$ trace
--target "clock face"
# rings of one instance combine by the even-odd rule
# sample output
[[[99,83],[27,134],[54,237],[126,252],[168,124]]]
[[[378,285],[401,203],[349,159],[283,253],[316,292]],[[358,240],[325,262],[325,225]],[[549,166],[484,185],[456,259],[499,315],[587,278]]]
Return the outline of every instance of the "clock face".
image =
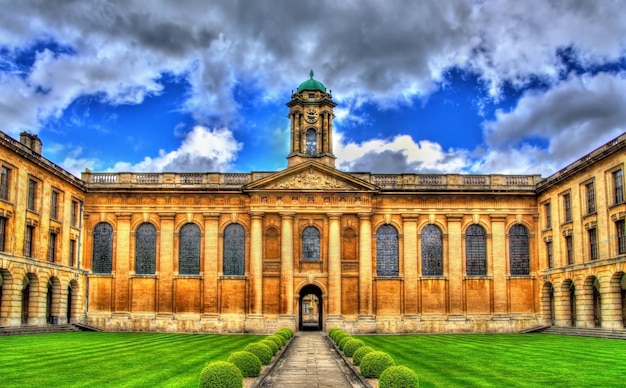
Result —
[[[306,114],[305,116],[305,120],[309,123],[314,123],[316,122],[318,118],[318,114],[316,110],[314,109],[309,109]]]

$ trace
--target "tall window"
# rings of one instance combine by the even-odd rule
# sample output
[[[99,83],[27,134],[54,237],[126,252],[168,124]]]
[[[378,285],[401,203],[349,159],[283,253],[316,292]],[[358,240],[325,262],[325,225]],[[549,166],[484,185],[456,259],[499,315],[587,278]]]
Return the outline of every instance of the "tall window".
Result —
[[[28,191],[27,204],[28,210],[35,211],[36,211],[36,206],[37,186],[37,182],[31,179],[29,179],[28,186]]]
[[[398,276],[399,272],[399,268],[398,233],[395,227],[391,225],[383,225],[378,230],[376,234],[376,260],[377,276]]]
[[[546,252],[548,265],[548,268],[552,268],[554,267],[553,256],[553,250],[552,241],[547,241],[545,244],[546,248]]]
[[[243,227],[239,224],[229,224],[224,231],[223,252],[223,274],[227,276],[243,276],[245,273],[245,232]]]
[[[69,260],[68,265],[72,267],[76,265],[76,240],[72,239],[70,240],[69,249]]]
[[[313,129],[308,129],[306,132],[306,154],[309,155],[315,155],[317,152],[317,135],[315,130]]]
[[[590,254],[590,259],[595,261],[598,257],[598,249],[597,230],[594,228],[590,228],[592,229],[588,229],[589,246]]]
[[[587,214],[596,213],[595,192],[594,184],[595,183],[591,182],[585,185],[587,208]]]
[[[5,252],[6,236],[7,218],[3,217],[0,217],[0,252]]]
[[[179,274],[184,275],[198,275],[200,272],[200,230],[198,226],[192,223],[187,223],[180,229],[179,238]]]
[[[564,218],[564,222],[571,222],[572,218],[571,211],[571,198],[569,193],[564,195],[563,196],[563,202]]]
[[[136,246],[135,257],[135,273],[138,274],[151,275],[156,273],[156,228],[151,224],[146,222],[141,224],[137,229],[135,235],[136,241],[135,248]]]
[[[317,261],[321,260],[320,251],[320,234],[318,229],[314,227],[310,226],[304,229],[302,233],[302,260],[309,261]]]
[[[529,243],[529,238],[527,229],[522,224],[517,224],[512,227],[509,234],[509,247],[510,267],[511,275],[530,275]]]
[[[51,204],[50,217],[53,219],[59,219],[58,209],[59,193],[53,190],[51,194]]]
[[[572,236],[565,236],[566,253],[567,259],[567,264],[569,265],[573,264],[574,260],[573,254],[573,245]]]
[[[442,234],[439,228],[434,225],[428,225],[422,230],[421,239],[422,267],[422,276],[439,276],[443,275],[443,261],[442,238]]]
[[[57,239],[58,235],[55,233],[51,233],[49,234],[48,255],[48,261],[51,262],[55,262],[56,254]]]
[[[0,170],[0,199],[5,200],[9,200],[9,188],[10,184],[11,170],[4,166],[2,166]]]
[[[466,242],[466,270],[468,276],[482,276],[487,274],[486,236],[485,231],[479,224],[473,224],[468,227],[465,238]]]
[[[79,223],[78,224],[79,208],[79,202],[75,200],[72,200],[71,208],[70,223],[72,227],[78,227]]]
[[[624,202],[624,195],[623,178],[623,174],[621,169],[616,171],[612,174],[613,177],[614,197],[615,204],[618,204]]]
[[[545,219],[546,229],[548,229],[552,228],[551,206],[551,203],[549,202],[545,204],[544,203]]]
[[[97,274],[110,274],[112,271],[113,243],[113,228],[107,222],[100,222],[95,228],[93,234],[93,248],[92,271]]]
[[[24,249],[24,256],[28,257],[32,257],[33,253],[33,243],[34,237],[35,227],[31,225],[27,225],[26,228],[25,232]]]
[[[617,235],[618,247],[618,254],[626,254],[626,238],[625,221],[626,220],[622,219],[616,222]]]

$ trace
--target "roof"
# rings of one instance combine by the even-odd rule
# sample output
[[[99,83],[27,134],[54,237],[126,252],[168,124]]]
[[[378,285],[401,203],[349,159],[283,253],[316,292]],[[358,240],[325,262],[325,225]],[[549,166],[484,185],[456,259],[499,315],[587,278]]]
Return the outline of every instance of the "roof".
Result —
[[[326,92],[326,87],[320,82],[314,79],[313,78],[314,73],[312,69],[310,72],[310,79],[303,82],[298,86],[297,92],[306,91],[304,90],[311,91],[317,90],[322,92]]]

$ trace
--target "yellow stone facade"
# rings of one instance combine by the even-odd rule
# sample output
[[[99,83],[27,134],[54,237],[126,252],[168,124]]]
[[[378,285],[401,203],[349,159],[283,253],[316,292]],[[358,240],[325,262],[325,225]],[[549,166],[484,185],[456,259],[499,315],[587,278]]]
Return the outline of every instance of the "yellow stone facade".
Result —
[[[624,229],[623,176],[626,134],[546,179],[533,175],[444,175],[348,173],[336,169],[332,146],[334,102],[321,83],[312,79],[302,84],[287,104],[291,129],[287,169],[275,172],[227,173],[84,173],[78,179],[41,157],[29,134],[18,142],[5,135],[1,140],[0,163],[10,169],[9,196],[0,202],[6,223],[3,252],[0,256],[1,292],[0,325],[41,324],[52,321],[80,321],[112,331],[271,332],[284,325],[295,330],[341,327],[353,333],[462,332],[514,332],[540,325],[623,328],[625,318]],[[28,210],[28,181],[33,179],[40,184],[37,211]],[[29,258],[24,255],[25,232],[35,224],[35,249]],[[50,217],[53,190],[60,199],[60,215]],[[48,263],[50,234],[56,234],[57,255]],[[596,229],[595,258],[590,257],[589,229]],[[594,211],[587,211],[589,183],[594,182]],[[563,199],[568,194],[570,221],[563,218]],[[68,261],[73,248],[77,259]],[[569,262],[566,249],[571,241]],[[548,208],[551,224],[546,224]]]

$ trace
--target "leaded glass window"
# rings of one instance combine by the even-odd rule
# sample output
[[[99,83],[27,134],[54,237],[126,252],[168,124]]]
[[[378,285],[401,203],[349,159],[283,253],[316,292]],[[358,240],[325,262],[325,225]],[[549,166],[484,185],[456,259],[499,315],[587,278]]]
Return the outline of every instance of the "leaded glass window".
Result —
[[[399,266],[398,235],[396,228],[391,225],[383,225],[378,230],[376,234],[376,260],[377,276],[398,276],[399,272],[398,270]]]
[[[179,236],[179,274],[184,275],[198,275],[200,272],[200,230],[198,226],[192,223],[187,223],[180,229]]]
[[[442,239],[442,234],[439,228],[434,225],[428,225],[422,230],[421,241],[422,265],[422,276],[439,276],[443,275],[443,262]]]
[[[7,221],[8,219],[4,217],[0,217],[0,251],[4,252],[5,250],[6,233],[7,225]]]
[[[465,237],[466,245],[466,271],[468,276],[483,276],[487,274],[486,234],[485,231],[479,224],[473,224],[468,227]]]
[[[93,273],[102,274],[110,274],[112,271],[113,237],[113,228],[107,223],[103,222],[96,225],[93,234],[93,248],[92,269]]]
[[[243,276],[245,272],[245,232],[243,227],[239,224],[229,224],[224,231],[223,252],[223,274],[229,276]]]
[[[155,274],[156,270],[156,229],[151,223],[142,223],[137,229],[135,234],[136,240],[135,265],[135,273],[138,274],[150,275]]]
[[[0,199],[7,200],[9,200],[9,188],[10,182],[11,170],[4,166],[2,166],[0,170]]]
[[[529,242],[528,231],[523,225],[517,224],[512,227],[509,234],[509,245],[510,267],[511,275],[530,275]]]
[[[313,129],[309,129],[306,133],[306,154],[309,155],[315,155],[317,152],[317,135],[315,130]]]
[[[302,233],[302,260],[307,261],[317,261],[321,260],[320,251],[320,233],[318,229],[314,227],[310,226],[306,227]]]
[[[596,260],[598,257],[598,249],[597,230],[594,228],[592,228],[588,230],[590,257],[591,260]]]

